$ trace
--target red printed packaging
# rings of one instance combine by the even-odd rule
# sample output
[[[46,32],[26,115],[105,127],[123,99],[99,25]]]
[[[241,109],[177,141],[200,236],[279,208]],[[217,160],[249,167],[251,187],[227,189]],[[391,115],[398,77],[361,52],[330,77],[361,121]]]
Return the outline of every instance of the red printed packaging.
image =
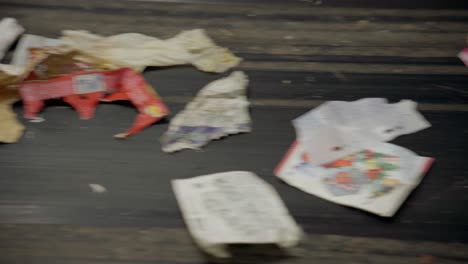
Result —
[[[110,71],[103,71],[101,70],[78,72],[47,80],[32,80],[24,81],[20,86],[20,93],[23,101],[24,109],[24,114],[26,118],[35,118],[40,111],[44,106],[44,101],[48,99],[62,98],[77,111],[82,119],[88,119],[93,117],[96,108],[99,101],[104,101],[109,102],[117,100],[128,100],[137,108],[139,112],[133,124],[127,132],[115,135],[115,137],[124,138],[137,133],[157,121],[161,119],[169,113],[168,109],[161,99],[154,91],[140,74],[129,68],[121,68],[121,69]]]

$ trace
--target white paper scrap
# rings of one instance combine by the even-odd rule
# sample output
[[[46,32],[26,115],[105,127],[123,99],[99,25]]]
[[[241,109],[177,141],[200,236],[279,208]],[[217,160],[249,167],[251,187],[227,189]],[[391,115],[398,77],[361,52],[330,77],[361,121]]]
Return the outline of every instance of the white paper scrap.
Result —
[[[293,120],[293,124],[296,130],[297,139],[304,144],[304,147],[311,157],[311,163],[315,165],[325,164],[356,151],[365,148],[362,146],[377,142],[389,141],[401,135],[413,133],[424,129],[430,127],[430,123],[417,111],[417,104],[410,100],[403,100],[397,103],[392,104],[388,104],[386,100],[382,98],[365,98],[354,102],[332,101],[325,103]]]
[[[13,42],[14,42],[19,35],[23,33],[24,29],[14,18],[3,18],[0,22],[0,59],[4,58],[5,53]]]
[[[98,193],[102,193],[107,192],[107,189],[103,186],[99,184],[94,183],[90,183],[89,186],[93,192]]]
[[[248,82],[247,76],[242,72],[234,72],[227,77],[216,80],[210,83],[200,90],[196,97],[179,113],[172,119],[168,130],[161,139],[163,151],[168,152],[178,151],[184,149],[198,149],[207,144],[212,140],[221,138],[228,135],[247,132],[251,132],[251,121],[248,108],[249,104],[246,95],[246,90]]]
[[[54,47],[59,46],[61,42],[59,40],[36,35],[29,34],[25,34],[19,41],[14,53],[11,64],[19,66],[26,66],[28,62],[30,54],[30,50],[31,48]]]
[[[230,255],[225,248],[226,244],[248,243],[253,244],[277,244],[282,247],[292,247],[298,243],[303,233],[300,228],[289,214],[287,209],[274,189],[253,173],[244,171],[233,171],[201,176],[189,179],[172,180],[172,186],[187,226],[196,243],[206,252],[218,257],[229,257]]]
[[[287,183],[303,191],[335,203],[361,209],[381,216],[390,217],[395,213],[414,188],[418,185],[433,162],[433,158],[422,157],[404,148],[388,143],[380,142],[367,146],[363,149],[333,162],[322,166],[312,165],[311,160],[301,142],[296,141],[279,164],[275,171],[275,175]]]

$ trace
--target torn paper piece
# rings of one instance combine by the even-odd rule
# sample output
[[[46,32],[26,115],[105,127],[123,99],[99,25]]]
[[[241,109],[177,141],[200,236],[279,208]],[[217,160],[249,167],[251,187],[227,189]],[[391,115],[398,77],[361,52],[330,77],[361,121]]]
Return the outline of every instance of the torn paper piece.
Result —
[[[411,151],[395,145],[381,142],[377,144],[367,146],[367,149],[359,151],[323,166],[317,166],[310,163],[311,159],[300,142],[296,141],[275,170],[275,175],[287,183],[303,191],[335,203],[357,208],[382,216],[388,217],[393,216],[409,194],[420,182],[432,164],[432,158],[418,156]]]
[[[196,29],[195,30],[183,31],[172,38],[164,40],[136,33],[129,33],[105,37],[98,35],[92,34],[86,31],[75,31],[69,30],[63,31],[63,35],[61,39],[64,45],[88,55],[113,63],[118,67],[129,67],[141,72],[146,66],[168,66],[188,64],[192,64],[200,70],[208,72],[223,72],[239,64],[241,59],[232,54],[229,50],[218,46],[205,34],[204,30]]]
[[[317,121],[339,128],[357,131],[379,141],[389,141],[401,135],[413,133],[430,127],[430,123],[417,111],[417,104],[410,100],[403,100],[397,103],[392,104],[388,104],[386,100],[382,98],[365,98],[353,102],[335,101],[327,102],[301,116],[292,122],[298,132],[298,138],[306,137],[309,130],[308,126],[312,126],[316,125]]]
[[[99,184],[94,183],[90,183],[89,186],[94,193],[102,193],[107,192],[107,189],[103,186]]]
[[[19,94],[17,89],[10,85],[15,84],[18,80],[18,75],[11,75],[4,71],[0,71],[0,142],[7,143],[12,143],[17,142],[23,133],[24,127],[17,119],[15,114],[12,109],[12,104],[20,99]]]
[[[23,74],[24,73],[24,69],[25,68],[12,65],[6,64],[0,64],[0,72],[2,72],[8,75],[17,76],[19,76]]]
[[[172,119],[168,131],[162,136],[162,150],[166,152],[172,152],[184,149],[198,149],[207,144],[212,140],[221,138],[228,135],[251,131],[251,121],[248,109],[249,104],[246,97],[246,89],[248,82],[247,76],[242,72],[235,72],[227,77],[213,81],[200,90],[195,99],[188,104],[185,109]]]
[[[14,18],[3,18],[0,22],[0,59],[2,59],[10,46],[17,38],[17,37],[23,33],[24,29]]]
[[[86,63],[79,61],[76,57],[81,55],[75,51],[64,51],[60,49],[52,48],[35,48],[30,50],[30,56],[31,62],[28,66],[28,73],[27,80],[45,80],[73,73],[94,70],[107,70],[110,69],[98,61],[94,61],[91,63]]]
[[[291,247],[297,245],[302,235],[302,231],[289,214],[287,209],[274,189],[268,184],[251,172],[239,171],[233,171],[201,176],[189,179],[173,180],[172,185],[181,211],[188,228],[196,243],[206,252],[218,257],[229,257],[230,255],[224,247],[228,244],[260,244],[273,243],[283,247]]]
[[[458,57],[460,58],[467,68],[468,66],[468,48],[466,48],[464,49],[458,53]]]
[[[44,100],[55,98],[61,98],[75,109],[76,109],[82,119],[88,119],[93,117],[97,104],[101,101],[129,100],[139,111],[134,123],[127,132],[116,135],[119,138],[124,138],[137,133],[161,119],[169,113],[168,109],[156,93],[140,74],[128,68],[124,68],[112,71],[84,71],[66,75],[48,80],[31,80],[22,82],[20,86],[20,92],[23,103],[25,118],[32,119],[36,117],[38,112],[44,107]]]
[[[13,55],[11,64],[18,66],[26,66],[31,59],[30,55],[31,50],[33,49],[49,47],[55,47],[60,45],[60,41],[56,39],[48,38],[36,35],[24,34],[18,43],[18,44]]]
[[[386,100],[382,98],[365,98],[354,102],[332,101],[325,103],[293,120],[293,124],[296,130],[298,140],[303,143],[308,153],[313,157],[312,162],[315,166],[335,160],[358,150],[363,149],[363,144],[374,141],[378,142],[391,140],[401,135],[413,133],[426,128],[430,127],[430,123],[417,111],[417,104],[409,100],[403,100],[397,103],[392,104],[388,104]]]
[[[24,126],[17,120],[16,115],[13,111],[10,103],[0,101],[0,142],[7,143],[12,143],[17,142],[22,135],[24,131]]]
[[[351,131],[344,132],[331,125],[316,123],[315,127],[311,126],[306,138],[300,140],[307,150],[308,155],[313,158],[312,164],[317,165],[324,164],[353,153],[363,148],[361,140],[364,139],[358,135],[360,134],[355,134]],[[366,143],[371,140],[369,139],[365,138]]]
[[[40,123],[45,121],[46,120],[42,117],[39,116],[35,117],[31,119],[29,119],[29,122],[34,123]]]

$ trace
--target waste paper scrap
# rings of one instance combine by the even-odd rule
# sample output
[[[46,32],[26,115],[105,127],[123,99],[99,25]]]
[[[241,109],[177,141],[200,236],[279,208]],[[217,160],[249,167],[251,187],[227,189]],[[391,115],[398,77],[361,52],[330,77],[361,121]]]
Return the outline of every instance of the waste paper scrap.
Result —
[[[198,149],[207,144],[212,140],[221,138],[228,135],[251,131],[251,121],[248,108],[249,104],[246,97],[246,89],[248,82],[247,76],[242,72],[234,72],[227,77],[213,81],[200,90],[196,97],[176,116],[172,119],[168,131],[162,136],[162,147],[163,151],[168,152],[178,151],[182,149]]]
[[[133,124],[126,132],[114,135],[118,138],[126,138],[139,132],[169,114],[169,110],[157,93],[144,79],[140,72],[148,66],[167,66],[191,64],[203,71],[212,72],[223,72],[239,64],[241,59],[232,54],[228,49],[218,46],[200,29],[184,31],[169,39],[164,40],[136,33],[128,33],[107,37],[101,36],[84,31],[65,30],[61,38],[55,39],[29,34],[23,35],[17,45],[10,65],[0,65],[0,128],[6,127],[0,130],[0,142],[9,143],[17,142],[25,128],[16,120],[16,116],[10,106],[19,99],[23,100],[24,118],[37,120],[37,115],[45,105],[47,99],[61,99],[74,108],[82,119],[92,118],[99,103],[126,100],[132,103],[139,112]],[[0,59],[8,48],[24,30],[14,18],[6,18],[0,21]],[[242,86],[247,83],[245,75],[235,74],[237,82]]]
[[[383,98],[367,98],[351,102],[334,101],[325,103],[292,121],[296,129],[297,138],[275,170],[276,176],[291,185],[306,192],[336,203],[362,209],[383,216],[392,216],[410,193],[420,182],[432,164],[433,158],[419,156],[407,149],[385,142],[393,139],[400,135],[413,133],[431,126],[416,109],[416,103],[406,100],[393,104],[388,104]]]
[[[230,253],[226,249],[226,244],[276,244],[281,247],[292,247],[298,244],[303,234],[301,229],[289,214],[286,207],[272,186],[266,183],[253,173],[244,171],[232,171],[201,176],[189,179],[172,180],[172,186],[187,226],[196,243],[206,252],[218,257],[229,257]]]
[[[191,64],[201,71],[220,73],[237,66],[242,61],[227,49],[216,45],[201,28],[182,32],[169,39],[161,39],[136,33],[127,33],[106,37],[79,30],[65,30],[57,40],[27,33],[19,40],[10,65],[0,64],[0,142],[9,143],[17,142],[25,129],[12,110],[12,103],[22,99],[24,118],[35,120],[49,99],[61,99],[75,109],[82,120],[92,118],[100,102],[128,101],[139,111],[133,124],[126,132],[115,134],[116,138],[126,138],[137,133],[168,115],[169,109],[141,73],[148,65],[158,67]],[[293,120],[297,137],[274,172],[277,177],[294,187],[335,203],[357,208],[386,217],[394,215],[411,191],[419,184],[435,159],[423,157],[407,149],[387,142],[401,135],[410,134],[431,127],[430,123],[417,111],[417,104],[409,99],[390,104],[384,98],[366,98],[352,102],[336,101],[327,102]],[[225,249],[228,244],[262,244],[271,243],[287,248],[297,245],[304,234],[290,214],[274,188],[252,173],[244,171],[231,171],[172,181],[172,186],[184,219],[193,238],[202,250],[217,257],[229,257],[230,253]],[[211,141],[233,134],[250,132],[252,127],[247,96],[248,78],[244,72],[236,71],[226,77],[218,79],[204,86],[187,106],[172,119],[167,130],[161,138],[162,151],[173,152],[185,149],[200,149]],[[24,29],[11,17],[0,21],[0,59]],[[88,184],[94,193],[103,193],[108,190],[100,184]],[[467,48],[458,55],[467,64],[468,53]]]

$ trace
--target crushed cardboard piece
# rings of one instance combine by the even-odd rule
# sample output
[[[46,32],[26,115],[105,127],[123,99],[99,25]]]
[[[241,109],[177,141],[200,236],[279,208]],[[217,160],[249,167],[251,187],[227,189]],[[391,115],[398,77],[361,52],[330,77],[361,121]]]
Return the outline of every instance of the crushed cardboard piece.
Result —
[[[311,163],[312,158],[307,154],[305,145],[296,140],[275,170],[275,175],[287,183],[303,191],[335,203],[361,209],[385,217],[392,217],[410,193],[420,182],[433,163],[433,158],[421,157],[406,149],[392,144],[382,142],[374,143],[364,146],[364,150],[359,151],[323,166],[318,166]]]
[[[23,33],[24,29],[14,18],[3,18],[0,22],[0,59],[2,59],[10,46],[17,38],[17,37]]]
[[[95,70],[83,71],[65,75],[51,79],[45,80],[28,80],[21,83],[20,88],[20,93],[23,100],[24,114],[26,118],[31,119],[35,118],[37,114],[44,106],[44,100],[55,98],[61,98],[75,109],[76,109],[82,119],[88,119],[93,116],[98,103],[102,100],[107,102],[118,100],[128,100],[137,108],[139,112],[133,124],[127,132],[115,135],[119,138],[125,138],[135,134],[161,119],[169,113],[168,109],[156,93],[140,74],[128,68],[124,68],[116,70],[110,71]],[[110,95],[105,97],[106,93]]]
[[[201,176],[189,179],[172,180],[172,186],[185,221],[196,243],[206,252],[218,257],[230,257],[229,252],[224,248],[228,244],[240,243],[245,244],[269,244],[273,243],[285,248],[292,247],[298,244],[303,233],[289,213],[281,199],[272,186],[268,184],[253,173],[244,171],[233,171]]]
[[[249,104],[246,97],[246,89],[248,82],[247,76],[242,72],[234,72],[227,77],[213,81],[200,90],[196,97],[179,113],[172,119],[168,130],[161,139],[162,143],[162,150],[166,152],[172,152],[184,149],[198,149],[207,144],[212,140],[220,138],[229,135],[251,131],[251,121],[248,108]]]
[[[146,66],[168,66],[188,64],[192,64],[200,70],[208,72],[223,72],[239,64],[241,59],[232,54],[228,49],[217,46],[200,28],[194,30],[184,31],[169,39],[164,40],[136,33],[128,33],[105,37],[84,31],[78,31],[66,30],[62,32],[63,36],[59,39],[66,46],[90,56],[101,59],[115,65],[116,68],[125,67],[129,67],[142,72]],[[86,61],[85,56],[81,60]]]

